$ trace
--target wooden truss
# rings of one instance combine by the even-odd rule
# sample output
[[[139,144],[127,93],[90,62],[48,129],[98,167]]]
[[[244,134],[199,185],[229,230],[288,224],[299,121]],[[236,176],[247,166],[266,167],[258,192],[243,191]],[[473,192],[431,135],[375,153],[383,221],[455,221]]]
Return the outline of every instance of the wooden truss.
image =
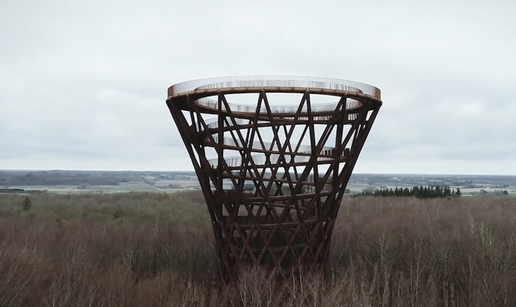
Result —
[[[216,242],[220,277],[224,283],[236,278],[240,266],[246,264],[257,264],[269,267],[284,275],[294,273],[300,270],[321,270],[327,265],[332,232],[346,186],[365,141],[382,103],[380,99],[357,91],[304,89],[259,87],[261,88],[217,89],[191,92],[169,97],[167,103],[191,159],[200,183],[212,221]],[[272,100],[278,97],[278,93],[288,94],[297,93],[298,100],[281,107]],[[250,105],[240,104],[239,99],[244,93],[256,101]],[[335,101],[329,103],[315,103],[315,98],[325,97]]]

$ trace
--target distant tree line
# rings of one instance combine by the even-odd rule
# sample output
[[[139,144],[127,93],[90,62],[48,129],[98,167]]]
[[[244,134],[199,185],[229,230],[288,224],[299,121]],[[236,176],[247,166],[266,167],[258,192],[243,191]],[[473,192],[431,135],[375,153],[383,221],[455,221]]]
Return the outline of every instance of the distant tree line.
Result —
[[[400,187],[379,189],[372,191],[370,189],[354,195],[357,196],[369,196],[392,197],[405,197],[428,198],[460,197],[462,194],[459,188],[452,189],[448,186],[443,187],[437,186],[415,186],[411,188],[406,187],[404,188]]]

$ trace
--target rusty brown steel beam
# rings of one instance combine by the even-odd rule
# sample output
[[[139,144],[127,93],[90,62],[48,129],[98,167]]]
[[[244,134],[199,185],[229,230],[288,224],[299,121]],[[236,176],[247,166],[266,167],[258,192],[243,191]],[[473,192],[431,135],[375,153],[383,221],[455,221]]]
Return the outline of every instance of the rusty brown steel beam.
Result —
[[[169,88],[167,104],[190,157],[208,207],[215,236],[219,275],[223,283],[236,279],[240,265],[246,264],[263,265],[283,275],[293,274],[302,269],[317,270],[324,269],[327,265],[333,229],[347,183],[382,103],[379,89],[365,84],[334,79],[299,77],[235,77],[200,80],[177,84]],[[289,101],[287,106],[275,101],[281,93],[290,98],[289,94],[295,93],[299,99]],[[317,100],[321,96],[333,98],[334,102],[321,104]],[[249,105],[240,100],[255,94],[253,105]]]

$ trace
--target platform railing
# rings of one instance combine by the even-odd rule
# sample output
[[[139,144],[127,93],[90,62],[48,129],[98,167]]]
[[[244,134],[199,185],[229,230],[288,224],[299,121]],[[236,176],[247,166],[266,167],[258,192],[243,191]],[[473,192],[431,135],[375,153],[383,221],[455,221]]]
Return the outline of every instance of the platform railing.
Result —
[[[363,83],[345,80],[330,78],[293,76],[238,76],[236,77],[227,77],[211,78],[188,81],[176,84],[168,88],[168,94],[169,98],[192,92],[199,90],[215,89],[220,90],[226,88],[234,89],[239,88],[253,88],[266,87],[320,89],[345,91],[349,92],[365,94],[381,100],[381,91],[376,87]]]

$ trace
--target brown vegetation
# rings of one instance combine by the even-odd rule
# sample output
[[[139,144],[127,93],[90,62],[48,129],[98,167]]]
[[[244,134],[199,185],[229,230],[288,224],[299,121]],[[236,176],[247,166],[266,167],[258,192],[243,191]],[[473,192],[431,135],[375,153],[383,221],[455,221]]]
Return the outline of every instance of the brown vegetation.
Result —
[[[0,306],[207,306],[214,298],[213,284],[216,279],[216,266],[210,222],[200,193],[158,194],[130,193],[103,195],[59,195],[51,194],[31,195],[28,201],[25,196],[0,195]],[[285,281],[279,281],[264,271],[254,267],[243,270],[238,283],[230,285],[218,295],[227,306],[516,306],[516,296],[516,198],[472,198],[432,199],[359,197],[345,200],[335,231],[331,267],[324,278],[311,275],[295,276]]]

